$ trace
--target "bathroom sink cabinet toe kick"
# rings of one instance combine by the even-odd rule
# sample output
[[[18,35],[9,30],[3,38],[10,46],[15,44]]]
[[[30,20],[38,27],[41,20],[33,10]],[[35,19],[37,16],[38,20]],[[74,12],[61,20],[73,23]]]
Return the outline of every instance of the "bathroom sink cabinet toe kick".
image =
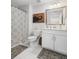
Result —
[[[52,30],[44,30],[42,33],[42,47],[45,48],[58,52],[66,55],[67,53],[67,32],[63,30],[62,31],[60,30],[58,31],[57,29],[56,31]]]

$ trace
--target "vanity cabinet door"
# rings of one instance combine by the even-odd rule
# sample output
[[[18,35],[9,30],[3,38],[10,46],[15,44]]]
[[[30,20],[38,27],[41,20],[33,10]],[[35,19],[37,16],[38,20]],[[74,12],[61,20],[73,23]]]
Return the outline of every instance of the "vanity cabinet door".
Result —
[[[58,36],[56,35],[55,47],[55,51],[59,52],[63,54],[67,54],[67,40],[66,36]]]
[[[42,47],[45,48],[52,50],[54,49],[53,44],[53,37],[52,39],[53,35],[50,33],[43,33],[42,36]]]

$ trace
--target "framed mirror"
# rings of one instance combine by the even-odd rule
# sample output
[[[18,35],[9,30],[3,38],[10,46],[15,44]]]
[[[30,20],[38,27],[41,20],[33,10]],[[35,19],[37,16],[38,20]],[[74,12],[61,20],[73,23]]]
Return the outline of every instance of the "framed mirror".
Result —
[[[63,24],[63,8],[56,8],[54,9],[50,9],[46,10],[46,24],[49,25],[59,25]]]

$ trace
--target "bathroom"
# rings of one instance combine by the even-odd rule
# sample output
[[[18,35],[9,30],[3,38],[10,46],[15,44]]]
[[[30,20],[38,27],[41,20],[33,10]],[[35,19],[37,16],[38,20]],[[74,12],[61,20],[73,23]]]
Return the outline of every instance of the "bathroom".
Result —
[[[16,0],[17,1],[13,0],[11,2],[11,29],[12,30],[11,35],[11,50],[12,48],[11,54],[12,59],[67,59],[67,22],[66,24],[67,20],[67,1],[65,0],[48,0],[50,1],[46,0],[18,0],[20,1]],[[42,17],[41,21],[39,21],[35,20],[34,16],[35,16],[37,20],[38,19],[40,18],[39,15],[43,16]]]

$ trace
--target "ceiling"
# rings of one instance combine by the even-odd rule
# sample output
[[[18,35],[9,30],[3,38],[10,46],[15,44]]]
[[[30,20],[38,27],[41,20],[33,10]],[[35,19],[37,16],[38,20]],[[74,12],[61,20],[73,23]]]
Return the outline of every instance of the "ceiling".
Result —
[[[42,3],[46,3],[52,1],[52,4],[59,3],[57,2],[63,1],[65,0],[11,0],[11,5],[20,9],[24,11],[26,11],[27,7],[28,9],[29,1],[31,1],[31,4],[35,4]]]
[[[18,8],[24,11],[26,11],[27,7],[28,9],[29,1],[31,1],[31,3],[41,2],[39,1],[41,0],[11,0],[11,6],[13,6]]]

